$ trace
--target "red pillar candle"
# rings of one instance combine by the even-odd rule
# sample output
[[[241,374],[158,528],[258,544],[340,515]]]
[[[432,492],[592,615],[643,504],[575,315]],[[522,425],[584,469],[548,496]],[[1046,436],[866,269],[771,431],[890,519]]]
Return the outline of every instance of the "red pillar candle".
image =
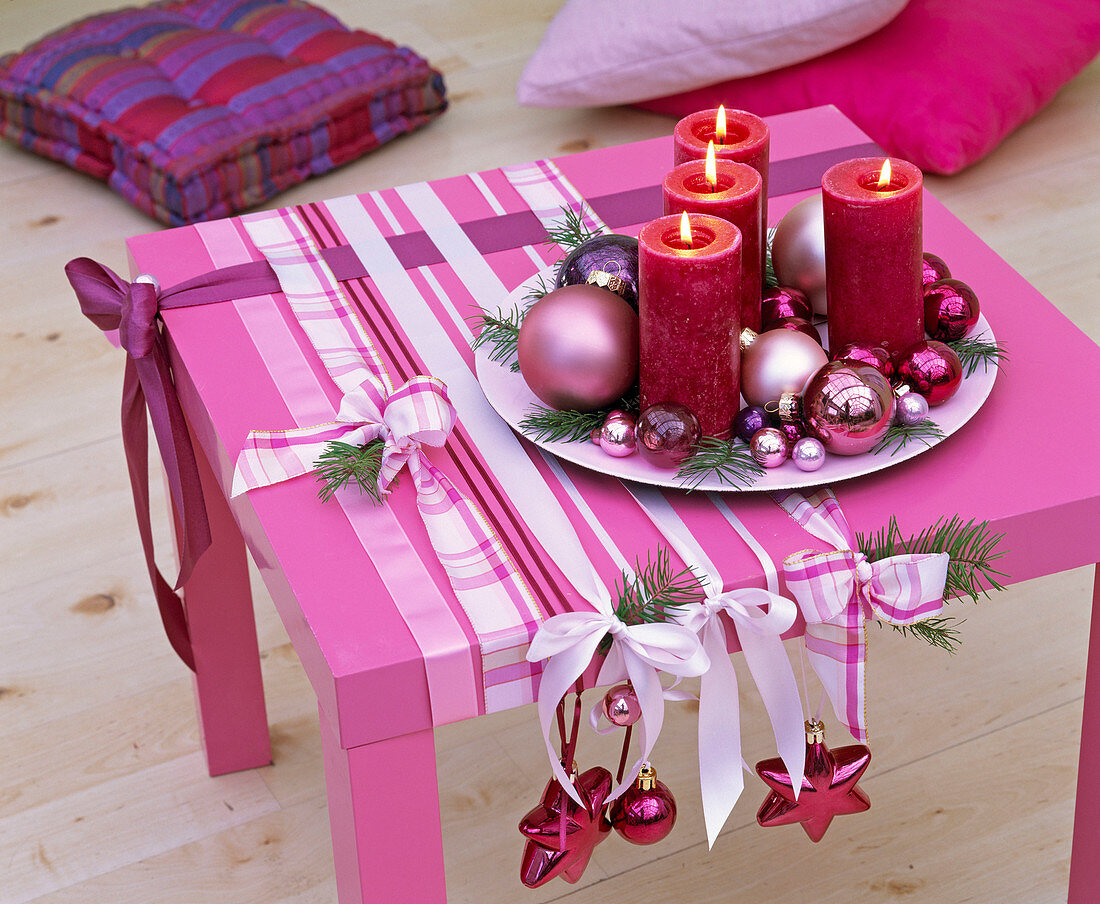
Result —
[[[767,217],[770,141],[770,131],[766,122],[754,114],[740,110],[728,110],[720,108],[694,113],[680,120],[674,130],[674,166],[693,159],[705,159],[708,142],[714,140],[717,158],[750,165],[762,176],[761,224],[766,228],[768,221]],[[719,127],[719,110],[725,121],[724,135]]]
[[[924,338],[922,283],[922,175],[920,169],[906,161],[877,158],[858,158],[831,166],[822,179],[829,336],[831,348],[837,349],[854,342],[884,347],[895,359]]]
[[[641,409],[658,402],[673,401],[687,406],[697,417],[704,435],[728,437],[733,419],[739,408],[739,278],[741,270],[741,236],[734,225],[711,215],[689,215],[691,244],[681,239],[681,215],[665,216],[645,224],[639,235],[639,380]]]
[[[728,221],[738,228],[742,238],[740,287],[740,325],[759,332],[761,328],[762,259],[762,229],[761,212],[762,180],[758,172],[749,165],[722,160],[716,160],[712,182],[706,174],[707,161],[693,160],[679,165],[666,175],[663,184],[664,214],[676,214],[682,212],[708,214]]]

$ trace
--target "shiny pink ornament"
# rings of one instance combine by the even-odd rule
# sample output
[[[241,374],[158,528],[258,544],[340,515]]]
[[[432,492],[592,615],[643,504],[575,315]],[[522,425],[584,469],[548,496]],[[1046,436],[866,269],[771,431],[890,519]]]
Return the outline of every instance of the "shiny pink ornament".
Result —
[[[764,467],[771,469],[781,465],[787,460],[789,448],[787,438],[783,431],[777,428],[768,427],[762,429],[753,435],[749,443],[750,452],[755,460]]]
[[[799,317],[786,317],[773,321],[771,325],[765,328],[765,331],[784,329],[796,331],[807,335],[820,345],[823,344],[820,335],[817,329],[809,320]]]
[[[949,342],[962,338],[970,333],[977,322],[980,310],[978,299],[972,288],[960,280],[947,278],[924,287],[924,312],[926,332],[934,339]]]
[[[701,436],[701,429],[695,416],[686,406],[673,402],[662,402],[650,406],[642,412],[638,419],[636,429],[637,449],[646,460],[660,468],[676,469],[687,459]]]
[[[793,449],[798,440],[805,435],[805,428],[799,423],[786,422],[781,424],[778,429],[782,432],[787,443],[787,456],[789,457],[793,454]]]
[[[927,286],[934,282],[950,277],[951,273],[946,263],[938,256],[929,252],[924,252],[922,256],[922,285]]]
[[[767,331],[775,321],[788,317],[797,317],[807,320],[812,320],[813,309],[805,293],[792,287],[778,286],[764,292],[762,300],[762,330]]]
[[[623,412],[616,413],[612,412],[607,416],[600,432],[599,444],[604,452],[611,456],[620,458],[632,455],[636,451],[635,420],[632,416]]]
[[[781,758],[773,758],[758,763],[755,768],[758,774],[771,790],[758,811],[757,822],[764,827],[800,824],[813,843],[820,841],[835,816],[861,812],[870,808],[869,797],[856,785],[869,765],[871,754],[865,744],[853,745],[831,750],[824,744],[824,728],[821,722],[806,721],[807,741],[804,780],[801,785],[797,802],[794,797],[792,780]]]
[[[595,445],[600,445],[601,434],[602,432],[602,427],[593,428],[590,432],[590,441]]]
[[[953,396],[962,382],[962,366],[957,354],[945,343],[935,340],[929,340],[912,347],[898,365],[898,378],[927,399],[930,406],[941,405]]]
[[[613,803],[610,813],[611,824],[622,837],[633,844],[646,845],[658,842],[668,836],[675,824],[677,812],[676,802],[671,792],[665,784],[657,779],[656,771],[645,763],[634,785]]]
[[[609,722],[618,727],[626,727],[635,724],[641,716],[641,707],[634,690],[631,684],[627,683],[614,686],[606,693],[602,704],[604,713]]]
[[[826,453],[824,446],[820,441],[813,437],[804,436],[794,444],[791,454],[791,459],[800,470],[807,472],[812,472],[817,470],[825,463]]]
[[[606,802],[613,786],[613,777],[604,767],[593,767],[580,775],[575,781],[577,791],[585,805],[581,807],[565,793],[555,778],[546,787],[541,804],[526,815],[519,824],[519,830],[527,840],[521,863],[520,877],[525,887],[536,888],[559,876],[571,883],[578,882],[590,860],[596,846],[610,834],[611,826],[605,815]],[[561,847],[563,822],[565,846]]]
[[[520,370],[531,391],[553,409],[589,411],[612,404],[636,382],[638,362],[638,316],[624,300],[608,290],[589,285],[572,285],[555,290],[536,302],[526,314],[519,332],[517,347]]]
[[[895,398],[890,384],[876,368],[845,359],[831,362],[816,373],[807,384],[802,399],[803,419],[808,433],[819,439],[830,454],[853,455],[869,451],[882,437],[891,425],[894,412]]]
[[[895,365],[887,351],[880,346],[874,346],[861,343],[850,343],[830,355],[832,360],[848,359],[874,367],[890,381],[894,378],[896,371]]]

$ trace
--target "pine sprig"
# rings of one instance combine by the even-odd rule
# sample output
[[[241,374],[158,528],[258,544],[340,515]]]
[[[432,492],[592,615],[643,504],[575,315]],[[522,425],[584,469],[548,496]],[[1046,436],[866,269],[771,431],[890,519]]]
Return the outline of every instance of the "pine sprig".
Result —
[[[524,301],[528,302],[528,307],[550,293],[554,288],[553,282],[548,284],[543,273],[539,273],[534,278],[527,292],[523,297]]]
[[[764,473],[764,469],[752,456],[748,446],[744,442],[719,439],[714,437],[702,437],[695,446],[690,457],[680,467],[677,476],[689,492],[706,479],[713,476],[722,483],[733,486],[750,487]]]
[[[624,571],[615,586],[613,593],[615,614],[624,622],[631,625],[663,622],[680,613],[684,606],[699,602],[705,598],[704,581],[689,566],[677,571],[673,567],[669,551],[659,546],[656,553],[648,553],[645,565],[636,559],[633,577]],[[607,634],[601,641],[597,651],[605,655],[611,647],[611,635]]]
[[[602,426],[610,408],[586,412],[553,409],[540,405],[532,405],[528,410],[528,414],[519,422],[520,429],[538,442],[585,442],[590,440],[592,430]]]
[[[916,424],[895,424],[891,426],[877,445],[871,450],[874,455],[887,451],[892,455],[903,449],[912,441],[919,441],[930,448],[947,437],[940,426],[933,421],[926,419]]]
[[[980,366],[986,372],[991,365],[999,368],[1010,359],[1007,350],[996,341],[984,338],[986,334],[982,333],[975,336],[958,339],[948,344],[957,354],[964,369],[964,376],[971,377]]]
[[[764,286],[765,290],[774,288],[779,285],[773,264],[772,249],[773,242],[777,227],[773,226],[767,230],[765,257],[765,265]]]
[[[894,630],[904,635],[922,638],[929,644],[952,654],[956,652],[962,641],[958,626],[964,623],[966,619],[958,619],[952,616],[935,616],[910,625],[891,625]]]
[[[502,363],[510,361],[510,370],[518,373],[519,367],[516,355],[519,330],[526,312],[525,308],[516,305],[509,311],[483,308],[479,307],[477,313],[468,317],[477,333],[470,347],[475,350],[484,346],[492,347],[488,357],[492,361]]]
[[[589,228],[584,221],[585,211],[585,206],[583,202],[578,209],[567,206],[560,207],[563,213],[561,222],[555,221],[553,225],[547,229],[547,239],[544,244],[558,246],[567,254],[584,242],[604,233]]]
[[[382,503],[382,496],[377,484],[381,466],[384,440],[376,439],[362,446],[353,445],[337,441],[330,441],[316,462],[316,478],[322,484],[318,494],[322,502],[326,502],[340,489],[353,483],[376,504]]]

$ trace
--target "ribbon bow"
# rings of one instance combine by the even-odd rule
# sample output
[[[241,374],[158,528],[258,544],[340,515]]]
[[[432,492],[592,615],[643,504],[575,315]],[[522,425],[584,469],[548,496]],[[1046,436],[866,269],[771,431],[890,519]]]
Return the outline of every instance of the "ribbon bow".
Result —
[[[825,488],[807,498],[795,492],[775,496],[777,502],[807,531],[835,548],[826,552],[805,551],[786,558],[783,567],[787,588],[798,602],[806,622],[806,651],[811,664],[821,680],[839,718],[857,741],[867,740],[865,709],[865,623],[868,616],[896,625],[910,625],[940,613],[949,561],[948,553],[896,555],[872,562],[856,549],[856,539],[834,495]]]
[[[583,804],[570,778],[565,772],[550,740],[550,733],[557,706],[585,671],[606,634],[612,635],[612,646],[600,670],[597,685],[616,683],[628,677],[632,683],[641,709],[640,730],[641,754],[624,780],[612,792],[608,800],[616,799],[630,785],[649,756],[663,724],[663,691],[657,670],[681,677],[702,675],[709,667],[708,657],[695,634],[679,625],[668,623],[626,624],[604,603],[594,612],[571,612],[558,614],[542,623],[530,646],[526,659],[533,662],[545,659],[538,696],[538,713],[554,776],[574,801]]]

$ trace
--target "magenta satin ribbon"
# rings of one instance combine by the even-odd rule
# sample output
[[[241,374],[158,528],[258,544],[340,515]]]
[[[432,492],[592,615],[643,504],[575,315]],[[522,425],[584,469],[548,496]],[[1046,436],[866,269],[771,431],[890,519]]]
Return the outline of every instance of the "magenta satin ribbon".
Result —
[[[183,603],[155,564],[150,515],[146,408],[153,426],[179,522],[180,573],[174,586],[178,590],[189,578],[196,562],[212,541],[194,452],[169,366],[165,336],[156,321],[159,309],[200,305],[280,291],[279,282],[266,262],[249,263],[208,273],[158,294],[154,285],[143,282],[127,283],[109,269],[85,257],[70,261],[64,268],[85,315],[103,331],[119,330],[120,343],[128,355],[124,377],[121,415],[123,440],[139,529],[147,567],[163,624],[172,647],[190,669],[196,668]]]

